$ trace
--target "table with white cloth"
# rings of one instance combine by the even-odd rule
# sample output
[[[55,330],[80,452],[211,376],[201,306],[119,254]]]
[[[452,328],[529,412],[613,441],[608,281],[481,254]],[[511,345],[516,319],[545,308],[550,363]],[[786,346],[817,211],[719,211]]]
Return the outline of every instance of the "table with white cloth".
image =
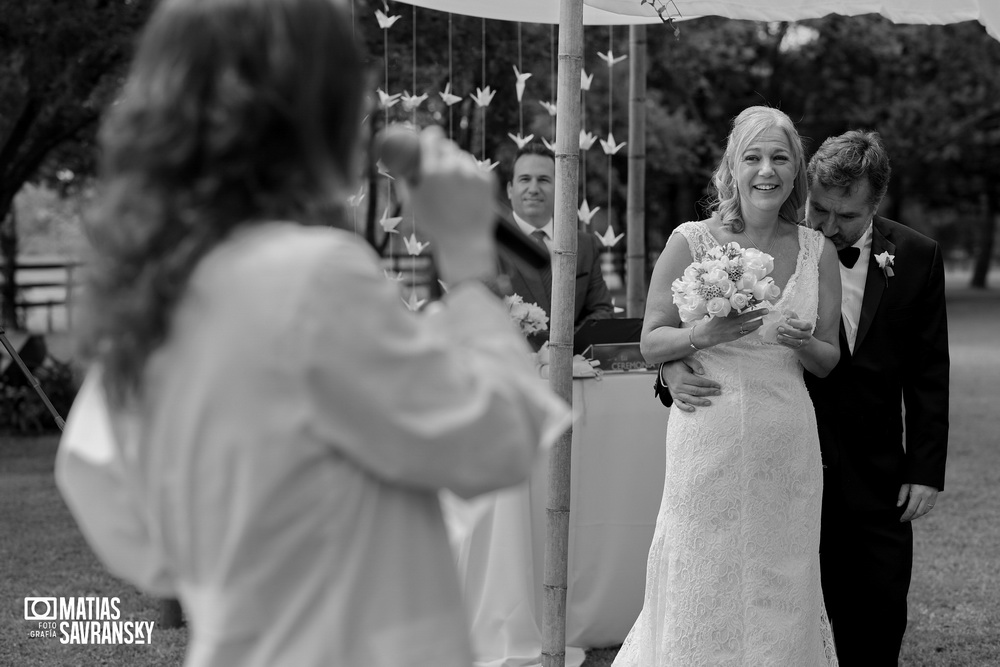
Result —
[[[576,420],[573,427],[566,639],[568,647],[566,665],[580,665],[584,649],[620,645],[642,607],[647,555],[660,502],[664,473],[664,442],[668,410],[652,395],[653,372],[632,371],[606,374],[600,379],[575,379],[572,387]],[[478,667],[524,667],[540,665],[548,459],[540,460],[529,483],[465,503],[444,502],[457,549],[459,569],[465,590]]]

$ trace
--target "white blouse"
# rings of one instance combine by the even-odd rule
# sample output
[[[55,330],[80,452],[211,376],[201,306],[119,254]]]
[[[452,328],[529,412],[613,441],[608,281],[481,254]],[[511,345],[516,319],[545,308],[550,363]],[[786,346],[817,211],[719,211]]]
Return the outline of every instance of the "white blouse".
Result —
[[[192,629],[186,665],[194,667],[297,665],[469,667],[472,660],[462,599],[438,499],[441,488],[467,497],[520,482],[528,476],[537,451],[568,425],[568,409],[533,371],[527,347],[500,302],[478,285],[457,286],[436,314],[408,313],[393,285],[384,279],[373,251],[348,232],[270,222],[237,233],[201,261],[175,311],[170,336],[147,363],[142,403],[129,412],[115,411],[106,420],[98,368],[88,378],[70,414],[57,459],[56,480],[87,539],[112,572],[157,595],[179,597]]]

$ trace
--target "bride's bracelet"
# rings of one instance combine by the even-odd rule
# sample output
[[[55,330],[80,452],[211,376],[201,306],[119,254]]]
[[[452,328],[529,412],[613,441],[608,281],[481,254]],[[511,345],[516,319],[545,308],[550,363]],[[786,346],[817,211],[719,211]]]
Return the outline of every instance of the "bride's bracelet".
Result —
[[[697,325],[696,325],[689,330],[689,344],[693,351],[699,351],[703,349],[696,346],[693,340],[694,331]]]

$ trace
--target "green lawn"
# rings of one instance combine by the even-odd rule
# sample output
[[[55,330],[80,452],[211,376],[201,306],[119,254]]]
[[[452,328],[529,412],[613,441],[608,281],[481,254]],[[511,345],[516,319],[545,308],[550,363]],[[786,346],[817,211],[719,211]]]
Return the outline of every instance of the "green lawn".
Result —
[[[144,645],[65,645],[57,638],[29,637],[38,624],[24,620],[24,597],[29,596],[58,597],[96,596],[120,598],[121,620],[158,621],[158,600],[142,594],[131,586],[107,574],[84,541],[55,487],[52,471],[57,437],[13,439],[0,437],[0,665],[16,667],[89,667],[98,665],[110,667],[168,667],[182,664],[186,641],[186,630],[164,630],[155,625],[151,634],[151,643]]]
[[[901,661],[904,666],[980,667],[1000,664],[1000,508],[995,492],[1000,486],[1000,408],[1000,293],[975,293],[961,290],[950,293],[949,311],[952,348],[952,431],[947,486],[934,512],[915,524],[916,554],[910,600],[910,620]],[[154,628],[151,644],[139,646],[62,645],[58,639],[28,637],[34,625],[23,620],[24,596],[119,596],[123,619],[158,620],[158,601],[107,575],[83,541],[53,485],[52,468],[56,437],[16,439],[0,437],[0,665],[22,667],[80,666],[159,667],[182,664],[187,631]],[[585,667],[607,667],[616,653],[615,648],[590,651]]]

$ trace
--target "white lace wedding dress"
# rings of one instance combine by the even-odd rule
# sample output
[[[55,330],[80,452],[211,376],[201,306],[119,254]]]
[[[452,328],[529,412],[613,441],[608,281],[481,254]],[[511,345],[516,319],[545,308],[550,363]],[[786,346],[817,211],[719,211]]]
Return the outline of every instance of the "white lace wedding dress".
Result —
[[[709,407],[690,413],[671,408],[666,438],[666,470],[663,495],[648,559],[644,605],[614,663],[614,667],[719,666],[763,667],[826,667],[838,665],[820,586],[819,553],[822,477],[819,442],[813,407],[804,384],[802,367],[789,347],[764,343],[757,333],[695,353],[709,377],[721,382],[722,392]],[[797,267],[774,308],[796,312],[800,318],[815,321],[818,301],[818,268],[824,240],[821,234],[799,227]],[[704,222],[687,222],[678,227],[697,259],[717,243]]]

